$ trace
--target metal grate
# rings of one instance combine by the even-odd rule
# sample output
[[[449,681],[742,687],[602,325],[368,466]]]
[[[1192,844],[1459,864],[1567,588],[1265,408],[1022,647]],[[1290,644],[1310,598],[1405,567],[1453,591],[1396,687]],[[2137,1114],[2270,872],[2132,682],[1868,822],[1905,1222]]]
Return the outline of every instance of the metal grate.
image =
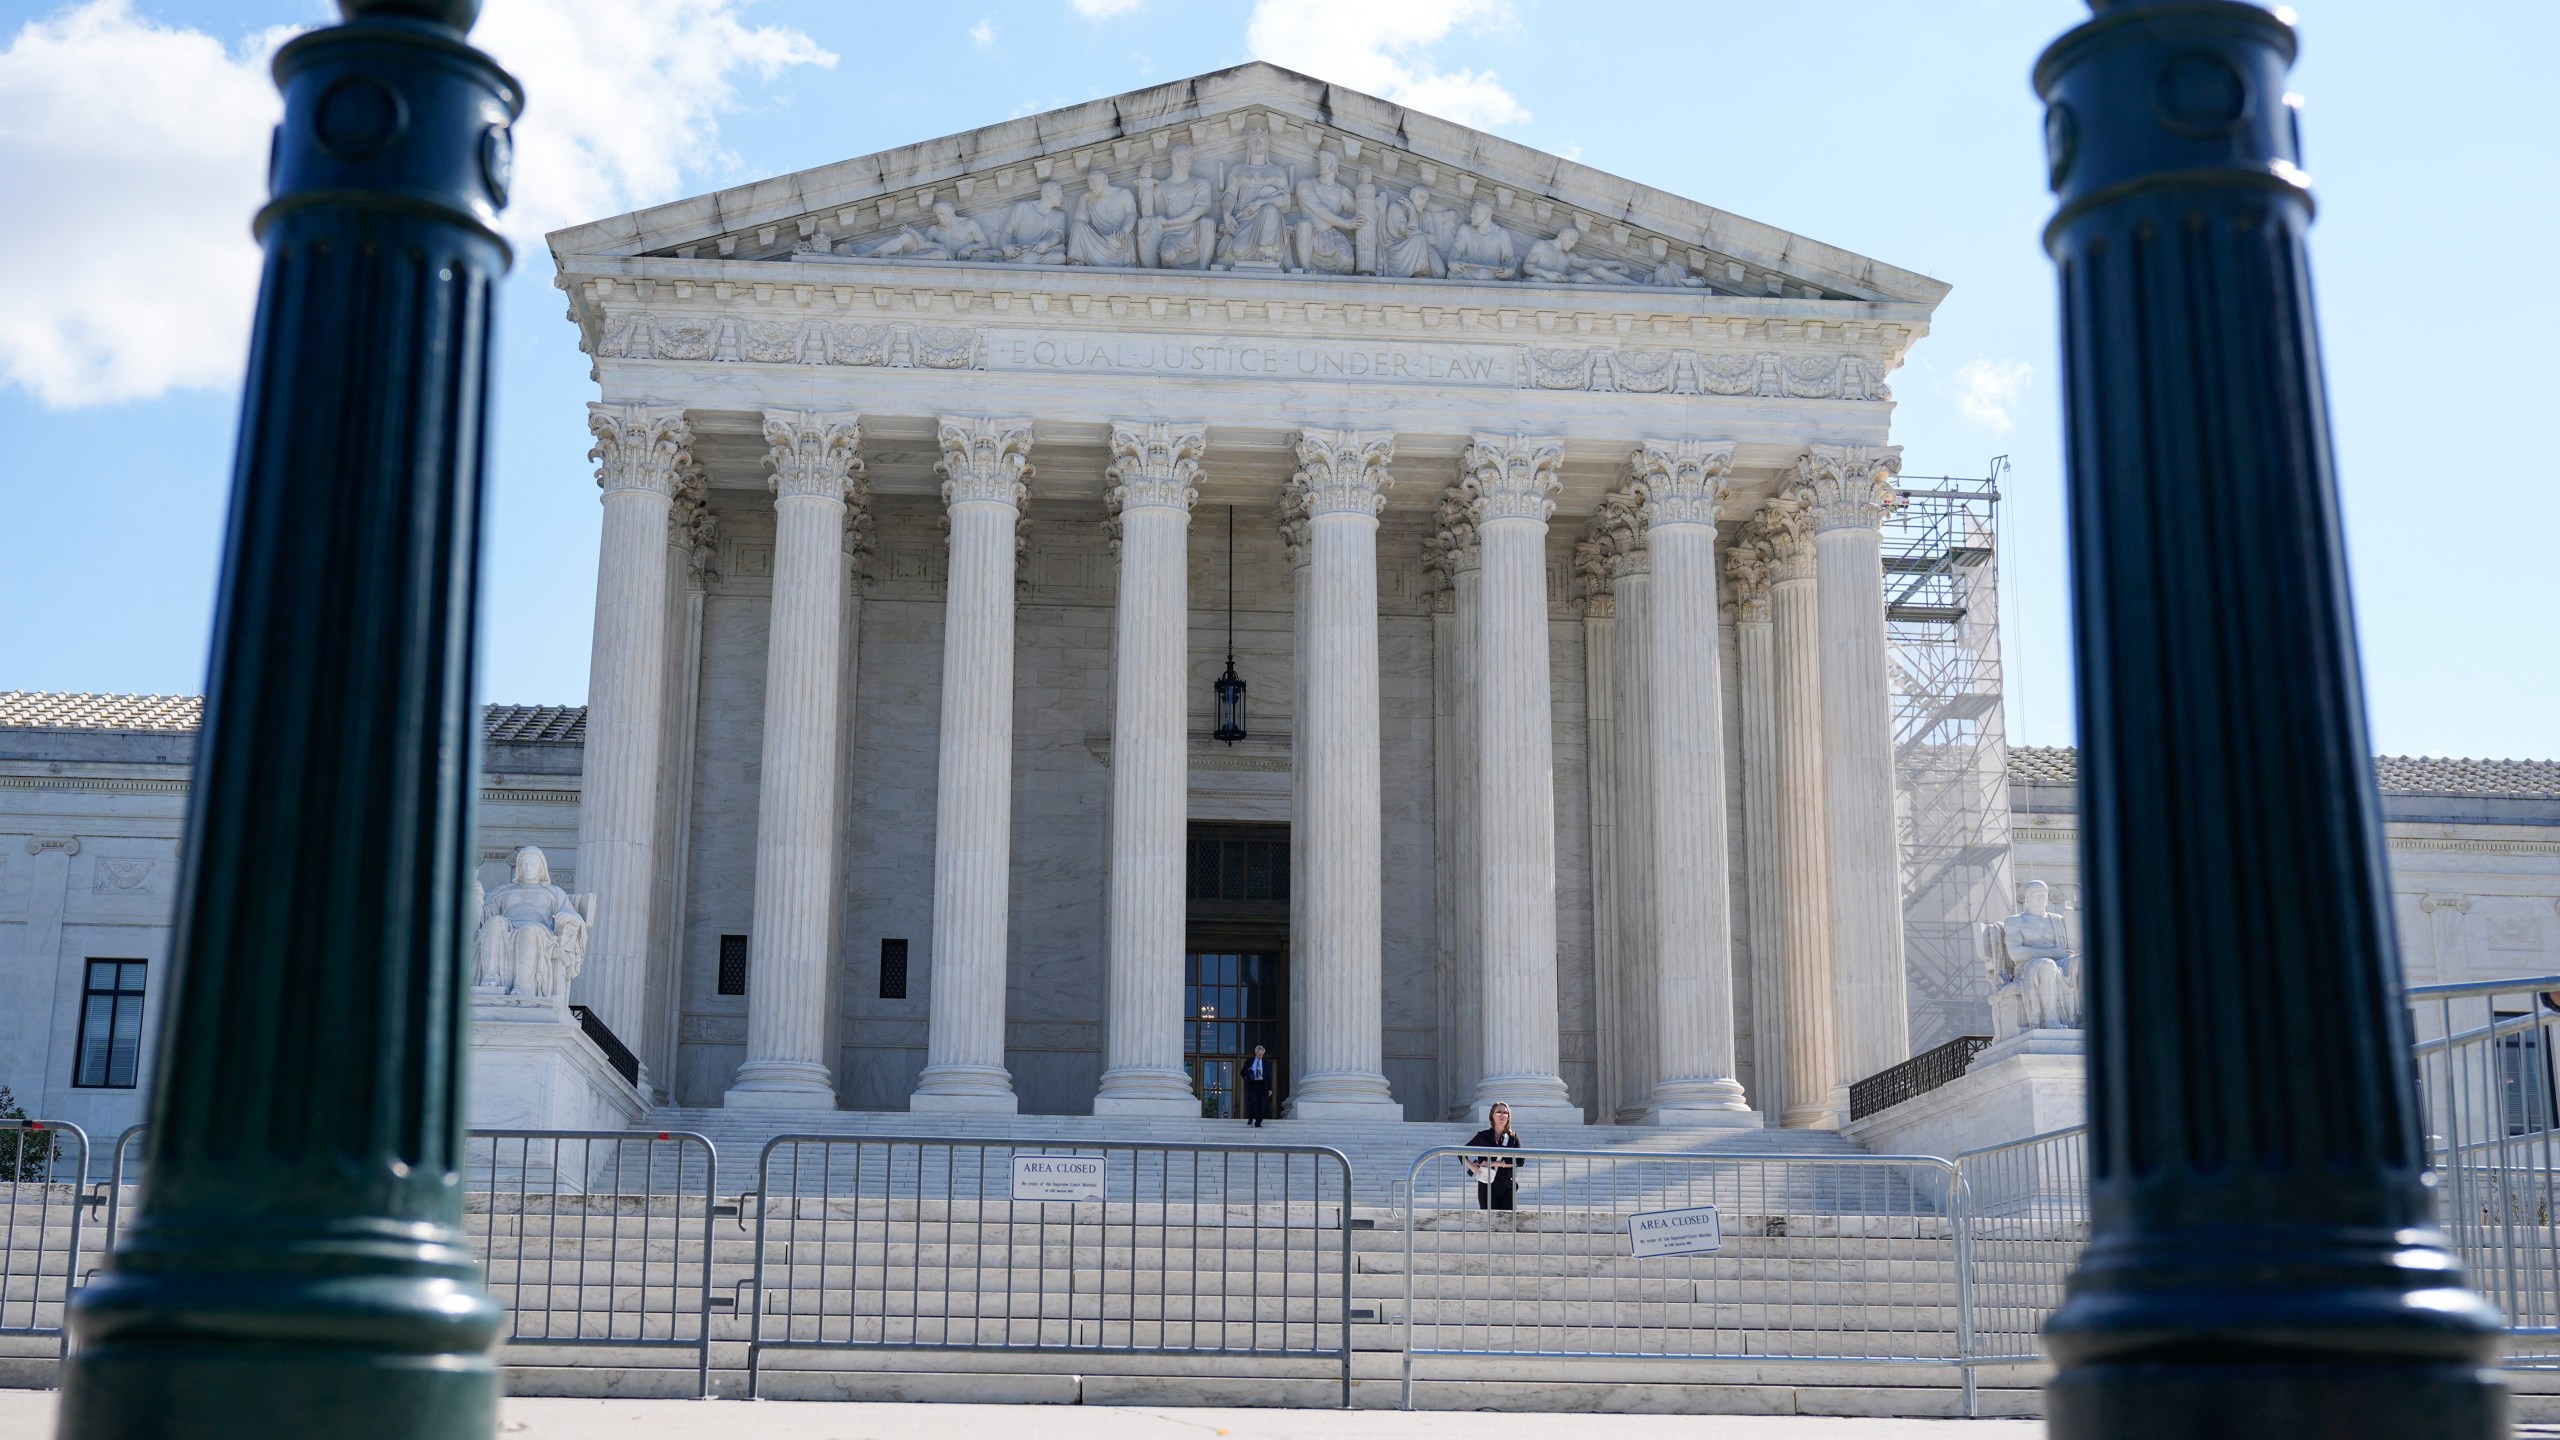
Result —
[[[717,983],[717,993],[721,995],[742,996],[746,993],[748,954],[747,936],[741,935],[722,935],[719,940]]]
[[[1963,1075],[1974,1056],[1991,1043],[1991,1037],[1966,1034],[1851,1085],[1851,1120],[1861,1119],[1934,1090]]]
[[[1290,843],[1285,832],[1273,837],[1194,832],[1188,843],[1187,898],[1194,901],[1251,901],[1286,902],[1290,895]]]
[[[909,941],[904,938],[883,938],[880,945],[878,998],[886,1000],[904,1000],[908,998]]]

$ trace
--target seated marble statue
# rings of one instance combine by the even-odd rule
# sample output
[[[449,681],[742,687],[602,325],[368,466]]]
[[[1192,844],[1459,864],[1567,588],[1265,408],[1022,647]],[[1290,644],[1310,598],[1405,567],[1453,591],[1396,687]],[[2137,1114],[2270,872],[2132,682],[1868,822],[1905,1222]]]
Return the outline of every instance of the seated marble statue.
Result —
[[[1613,284],[1624,285],[1637,283],[1631,272],[1616,262],[1594,259],[1575,252],[1582,235],[1574,226],[1566,225],[1553,240],[1533,239],[1522,262],[1522,278],[1554,283]]]
[[[2048,909],[2049,886],[2037,880],[2026,885],[2023,910],[1999,922],[1982,925],[1978,932],[1981,957],[1992,986],[1991,1003],[1995,1041],[2032,1029],[2077,1028],[2081,1025],[2079,954],[2066,917]]]
[[[1297,184],[1294,195],[1300,218],[1291,233],[1296,268],[1307,273],[1344,274],[1353,272],[1357,264],[1357,232],[1369,226],[1367,218],[1356,213],[1355,191],[1339,179],[1340,155],[1329,148],[1318,152],[1316,174]]]
[[[1139,263],[1165,269],[1205,269],[1216,251],[1217,225],[1211,212],[1216,200],[1216,186],[1210,179],[1192,175],[1193,149],[1178,145],[1171,150],[1168,176],[1159,182],[1142,173],[1136,183],[1140,193],[1142,216],[1137,224]]]
[[[581,971],[594,912],[594,896],[573,896],[551,881],[546,857],[541,849],[529,845],[516,851],[512,881],[480,897],[474,952],[474,989],[565,1002],[569,982]]]
[[[1289,236],[1285,219],[1292,188],[1288,167],[1271,163],[1268,132],[1257,128],[1246,133],[1246,160],[1229,171],[1219,227],[1218,261],[1231,267],[1276,269],[1286,263]]]
[[[1492,222],[1494,207],[1490,201],[1477,200],[1472,207],[1468,223],[1456,230],[1446,254],[1448,278],[1474,280],[1511,280],[1519,278],[1519,255],[1515,237],[1511,231]]]
[[[1078,265],[1127,267],[1138,265],[1136,231],[1139,215],[1139,206],[1132,190],[1112,185],[1106,172],[1098,166],[1085,170],[1086,192],[1078,197],[1067,228],[1066,263]]]
[[[994,241],[1004,260],[1033,264],[1056,264],[1064,261],[1067,227],[1062,185],[1057,181],[1044,182],[1037,197],[1017,202],[1005,213]]]
[[[907,258],[947,260],[992,260],[999,256],[978,221],[959,215],[951,201],[937,201],[933,206],[934,222],[920,229],[910,226],[880,241],[856,249],[852,252],[871,258]]]
[[[1389,199],[1382,225],[1381,273],[1398,278],[1446,278],[1448,271],[1445,257],[1460,223],[1455,211],[1432,205],[1429,188],[1417,184],[1402,199]]]

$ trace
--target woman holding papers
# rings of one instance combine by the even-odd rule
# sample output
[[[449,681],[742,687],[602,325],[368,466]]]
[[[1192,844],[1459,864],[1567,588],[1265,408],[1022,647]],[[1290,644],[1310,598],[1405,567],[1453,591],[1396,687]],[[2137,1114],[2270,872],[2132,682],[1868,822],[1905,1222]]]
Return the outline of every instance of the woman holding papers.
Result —
[[[1471,1155],[1463,1158],[1467,1171],[1477,1181],[1479,1209],[1510,1210],[1515,1208],[1515,1169],[1518,1163],[1516,1158],[1491,1155]],[[1490,1108],[1488,1128],[1478,1132],[1468,1143],[1471,1148],[1518,1149],[1523,1144],[1511,1125],[1511,1114],[1508,1105],[1498,1102]]]

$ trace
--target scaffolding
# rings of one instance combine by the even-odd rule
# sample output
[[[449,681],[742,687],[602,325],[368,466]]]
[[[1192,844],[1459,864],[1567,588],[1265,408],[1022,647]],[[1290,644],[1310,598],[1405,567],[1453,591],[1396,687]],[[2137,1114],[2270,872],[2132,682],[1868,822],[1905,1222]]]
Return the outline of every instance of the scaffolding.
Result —
[[[1883,545],[1912,1048],[1915,1054],[1964,1034],[1988,1034],[1987,980],[1977,960],[1977,927],[2011,911],[2010,828],[1998,613],[1997,510],[2008,459],[1999,456],[1983,477],[1901,477],[1901,503],[1884,522]]]

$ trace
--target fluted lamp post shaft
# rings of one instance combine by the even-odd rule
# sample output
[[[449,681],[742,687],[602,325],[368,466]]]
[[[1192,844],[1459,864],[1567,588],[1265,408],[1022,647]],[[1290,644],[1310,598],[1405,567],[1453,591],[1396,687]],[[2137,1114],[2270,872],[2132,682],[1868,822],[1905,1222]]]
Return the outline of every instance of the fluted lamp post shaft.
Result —
[[[161,1029],[139,1207],[119,1250],[73,1300],[58,1433],[73,1440],[488,1436],[495,1426],[499,1319],[462,1230],[467,887],[475,861],[479,739],[472,664],[492,293],[510,258],[493,224],[505,197],[518,86],[461,38],[476,5],[349,3],[347,23],[292,40],[273,63],[285,99],[269,202],[256,221],[266,256],[249,364],[175,925],[174,977]]]
[[[2059,209],[2045,236],[2061,279],[2088,978],[2092,1241],[2045,1336],[2058,1369],[2047,1407],[2058,1440],[2128,1437],[2484,1437],[2506,1433],[2495,1313],[2463,1285],[2425,1184],[2376,794],[2371,774],[2304,243],[2312,213],[2285,77],[2296,49],[2289,23],[2231,0],[2117,0],[2048,49],[2036,70]]]

